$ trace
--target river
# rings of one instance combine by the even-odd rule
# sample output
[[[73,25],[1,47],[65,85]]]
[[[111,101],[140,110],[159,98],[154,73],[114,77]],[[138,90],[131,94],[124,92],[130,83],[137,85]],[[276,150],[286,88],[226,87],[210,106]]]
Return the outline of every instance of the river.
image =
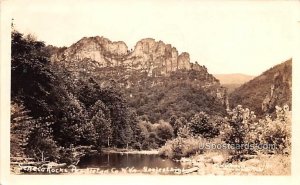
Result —
[[[110,153],[102,153],[104,154],[90,155],[83,156],[77,166],[77,167],[81,169],[88,168],[99,168],[105,170],[117,169],[120,170],[126,168],[133,168],[136,170],[141,171],[146,168],[159,169],[182,169],[187,168],[191,165],[179,163],[179,161],[175,161],[171,159],[161,157],[157,154],[142,154]],[[172,172],[166,174],[172,174]]]

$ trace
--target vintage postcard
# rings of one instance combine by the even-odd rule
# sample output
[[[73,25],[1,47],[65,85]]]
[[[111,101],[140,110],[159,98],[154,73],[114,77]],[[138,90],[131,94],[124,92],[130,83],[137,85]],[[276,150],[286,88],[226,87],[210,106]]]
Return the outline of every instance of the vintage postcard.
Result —
[[[138,1],[64,0],[58,1],[42,0],[3,0],[1,4],[1,168],[0,185],[45,183],[54,184],[103,183],[132,184],[150,183],[165,184],[169,182],[196,183],[203,180],[218,183],[231,183],[243,176],[237,183],[257,183],[256,179],[261,178],[263,183],[295,184],[297,145],[297,108],[297,77],[293,70],[297,69],[296,42],[299,37],[299,1]]]

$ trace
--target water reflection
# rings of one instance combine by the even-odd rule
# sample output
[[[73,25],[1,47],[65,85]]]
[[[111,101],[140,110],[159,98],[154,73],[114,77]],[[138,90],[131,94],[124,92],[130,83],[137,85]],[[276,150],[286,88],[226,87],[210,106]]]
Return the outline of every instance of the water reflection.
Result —
[[[133,167],[136,169],[143,169],[144,167],[153,168],[186,168],[187,166],[188,165],[183,165],[179,162],[174,161],[170,159],[164,159],[159,156],[160,155],[153,154],[149,155],[141,154],[131,154],[111,153],[103,153],[105,154],[89,155],[82,157],[78,165],[79,168],[96,168],[109,169],[114,168],[119,169],[129,167]]]

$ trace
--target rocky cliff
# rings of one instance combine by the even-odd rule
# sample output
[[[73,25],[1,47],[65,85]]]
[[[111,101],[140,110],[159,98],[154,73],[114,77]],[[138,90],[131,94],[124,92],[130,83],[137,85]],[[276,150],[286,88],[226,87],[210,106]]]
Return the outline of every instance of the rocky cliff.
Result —
[[[156,121],[154,117],[166,119],[175,113],[179,115],[184,112],[189,112],[188,108],[197,111],[204,111],[219,114],[225,113],[225,110],[228,105],[227,94],[226,88],[222,87],[217,79],[213,75],[209,74],[206,67],[198,64],[197,62],[193,63],[190,62],[190,56],[188,52],[179,53],[176,48],[169,44],[149,38],[138,41],[133,49],[129,49],[123,41],[113,42],[103,37],[96,37],[84,38],[67,48],[53,49],[51,60],[55,63],[66,67],[68,71],[72,71],[73,77],[75,81],[81,78],[91,77],[97,81],[101,86],[114,86],[120,89],[124,93],[131,106],[136,108],[139,115],[147,114]],[[194,113],[190,112],[190,114],[182,115],[188,117]]]
[[[179,54],[176,48],[161,41],[156,41],[152,38],[148,38],[138,41],[133,50],[129,50],[127,46],[123,41],[113,42],[106,38],[97,36],[97,37],[84,38],[61,52],[55,53],[52,57],[52,61],[81,61],[87,59],[95,61],[99,67],[122,67],[127,70],[138,70],[146,73],[150,76],[168,76],[173,71],[184,69],[188,70],[192,69],[200,71],[206,71],[206,68],[196,63],[195,64],[191,63],[189,53],[185,52]]]

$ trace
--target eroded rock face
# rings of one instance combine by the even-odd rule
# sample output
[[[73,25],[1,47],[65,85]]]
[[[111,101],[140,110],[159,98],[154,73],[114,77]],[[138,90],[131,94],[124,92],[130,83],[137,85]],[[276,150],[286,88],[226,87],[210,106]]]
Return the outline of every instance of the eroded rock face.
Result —
[[[84,38],[69,47],[61,53],[58,53],[52,56],[52,60],[54,61],[61,60],[72,62],[73,61],[80,61],[86,59],[90,59],[98,62],[99,66],[105,67],[110,66],[114,66],[119,64],[118,60],[122,59],[123,57],[127,55],[128,51],[128,47],[127,46],[124,42],[120,41],[116,42],[112,42],[106,38],[97,36],[97,37]]]
[[[138,41],[133,50],[129,50],[126,44],[123,41],[113,42],[106,38],[97,36],[95,37],[84,38],[72,45],[62,52],[52,56],[52,60],[59,61],[57,60],[74,61],[81,61],[85,59],[89,59],[97,62],[100,67],[114,67],[121,66],[131,70],[140,70],[148,73],[148,76],[168,76],[173,71],[181,69],[203,71],[207,71],[205,67],[201,66],[197,63],[194,64],[190,62],[190,55],[186,52],[179,54],[176,48],[161,41],[156,41],[152,38],[148,38]]]
[[[188,53],[184,52],[178,56],[178,58],[177,65],[178,69],[185,69],[189,70],[191,67],[190,61],[190,57]]]
[[[274,74],[273,78],[273,82],[270,86],[268,93],[263,100],[262,105],[262,111],[265,112],[270,112],[270,110],[274,110],[276,106],[279,103],[282,107],[285,103],[286,104],[290,106],[292,105],[287,101],[283,99],[291,99],[292,85],[292,78],[290,77],[288,77],[288,73],[280,73],[278,72]]]

